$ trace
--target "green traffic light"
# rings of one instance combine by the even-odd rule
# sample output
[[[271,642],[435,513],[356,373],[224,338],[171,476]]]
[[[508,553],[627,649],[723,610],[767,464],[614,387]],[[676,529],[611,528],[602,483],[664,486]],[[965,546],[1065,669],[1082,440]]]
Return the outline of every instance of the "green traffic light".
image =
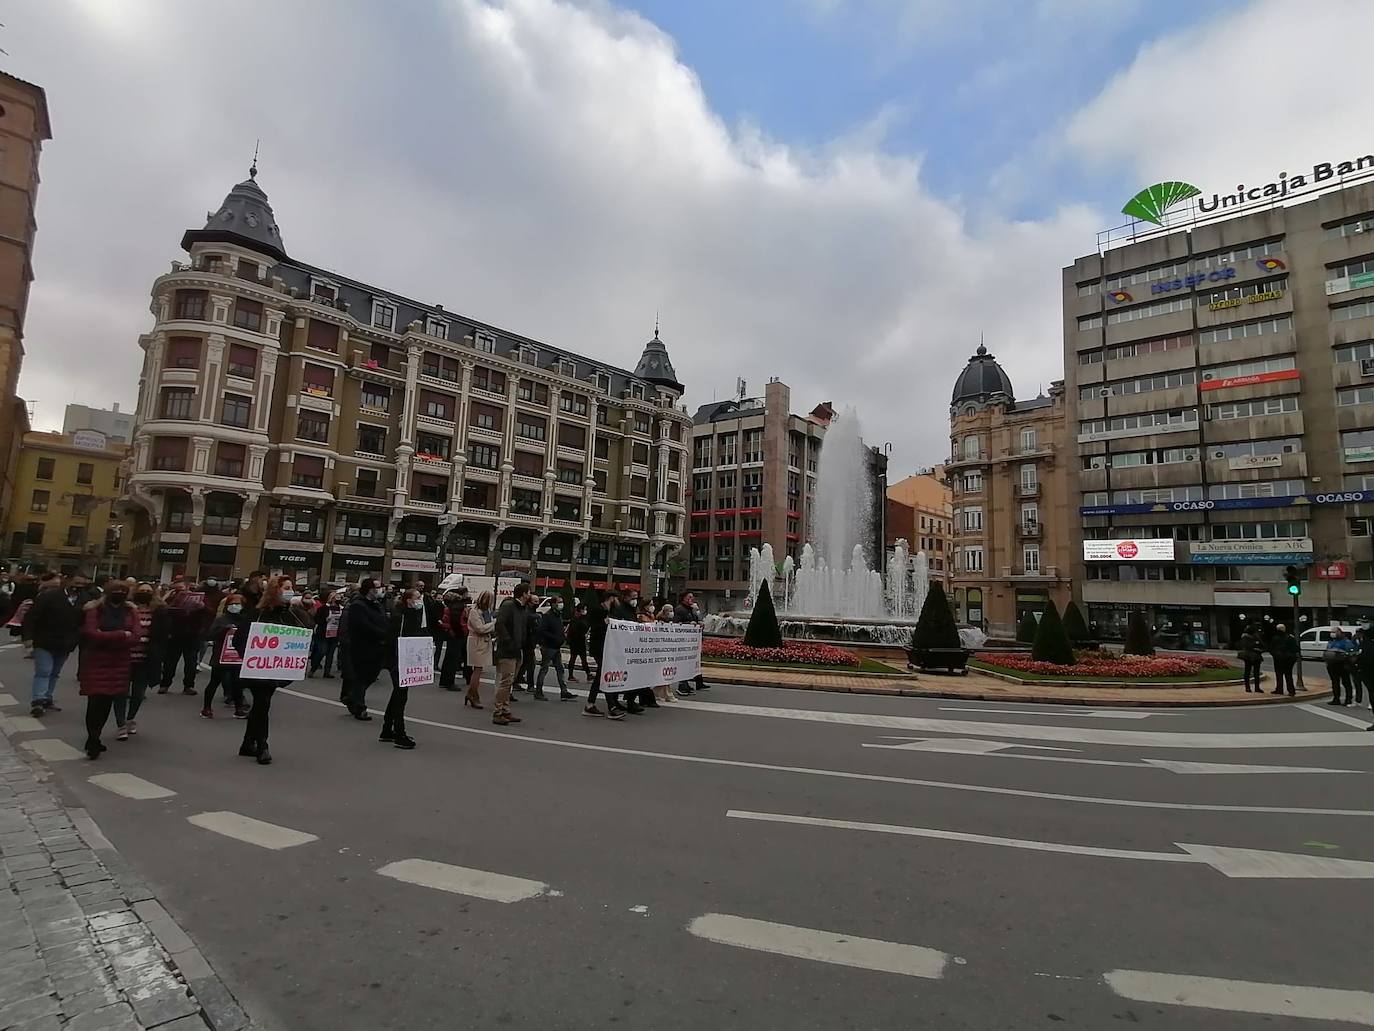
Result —
[[[1299,596],[1301,592],[1301,587],[1297,584],[1290,584],[1288,587],[1288,593],[1293,596]]]

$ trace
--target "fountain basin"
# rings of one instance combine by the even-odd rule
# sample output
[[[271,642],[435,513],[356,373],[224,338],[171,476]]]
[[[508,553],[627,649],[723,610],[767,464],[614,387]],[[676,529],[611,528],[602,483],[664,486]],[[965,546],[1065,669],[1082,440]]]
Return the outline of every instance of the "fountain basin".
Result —
[[[836,617],[780,615],[779,624],[784,638],[856,645],[870,644],[907,648],[917,620],[913,619]],[[710,635],[730,637],[743,637],[750,618],[749,612],[728,612],[708,615],[704,618],[704,632]],[[980,649],[987,637],[977,628],[960,628],[959,633],[964,648]]]

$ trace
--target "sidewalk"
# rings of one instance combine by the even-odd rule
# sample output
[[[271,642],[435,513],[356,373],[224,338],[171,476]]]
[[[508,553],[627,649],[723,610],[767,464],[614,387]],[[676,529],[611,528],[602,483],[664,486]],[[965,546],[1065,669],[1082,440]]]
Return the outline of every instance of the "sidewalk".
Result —
[[[928,674],[901,676],[850,676],[813,671],[758,670],[729,666],[714,666],[707,663],[702,671],[707,680],[714,683],[847,693],[990,701],[1083,705],[1099,707],[1145,707],[1236,706],[1277,704],[1322,699],[1328,692],[1310,689],[1292,698],[1271,695],[1272,678],[1266,678],[1265,694],[1246,693],[1240,683],[1201,687],[1131,687],[1055,686],[1011,683],[973,670],[966,676]]]
[[[245,1031],[250,1022],[189,938],[137,878],[83,810],[65,807],[37,758],[19,757],[8,737],[0,733],[0,858],[6,886],[0,897],[0,1028],[22,1031],[200,1031]]]

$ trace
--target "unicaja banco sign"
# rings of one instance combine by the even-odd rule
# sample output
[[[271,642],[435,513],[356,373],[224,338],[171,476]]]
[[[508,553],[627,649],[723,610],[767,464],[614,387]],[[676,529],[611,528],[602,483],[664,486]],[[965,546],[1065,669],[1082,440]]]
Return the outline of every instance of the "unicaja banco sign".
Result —
[[[1207,199],[1197,187],[1182,181],[1161,182],[1142,190],[1123,207],[1122,213],[1163,227],[1163,216],[1174,207],[1197,196],[1196,208],[1201,213],[1206,214],[1254,203],[1281,201],[1292,193],[1362,174],[1374,174],[1374,154],[1366,154],[1350,160],[1314,163],[1309,172],[1294,175],[1282,170],[1273,181],[1253,186],[1238,184],[1233,191],[1224,194],[1215,192]]]

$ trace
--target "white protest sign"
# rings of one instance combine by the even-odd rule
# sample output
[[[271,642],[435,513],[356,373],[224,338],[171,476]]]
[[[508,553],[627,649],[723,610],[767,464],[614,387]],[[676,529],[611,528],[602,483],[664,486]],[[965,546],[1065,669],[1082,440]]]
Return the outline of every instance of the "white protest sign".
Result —
[[[397,641],[399,686],[404,687],[428,685],[434,682],[434,640],[429,637],[400,637]]]
[[[312,629],[304,627],[265,623],[254,623],[250,626],[240,674],[241,678],[294,681],[305,679],[311,649]]]
[[[696,624],[658,623],[642,624],[629,621],[608,620],[602,667],[602,691],[615,693],[675,683],[696,677],[701,671],[702,627]]]

